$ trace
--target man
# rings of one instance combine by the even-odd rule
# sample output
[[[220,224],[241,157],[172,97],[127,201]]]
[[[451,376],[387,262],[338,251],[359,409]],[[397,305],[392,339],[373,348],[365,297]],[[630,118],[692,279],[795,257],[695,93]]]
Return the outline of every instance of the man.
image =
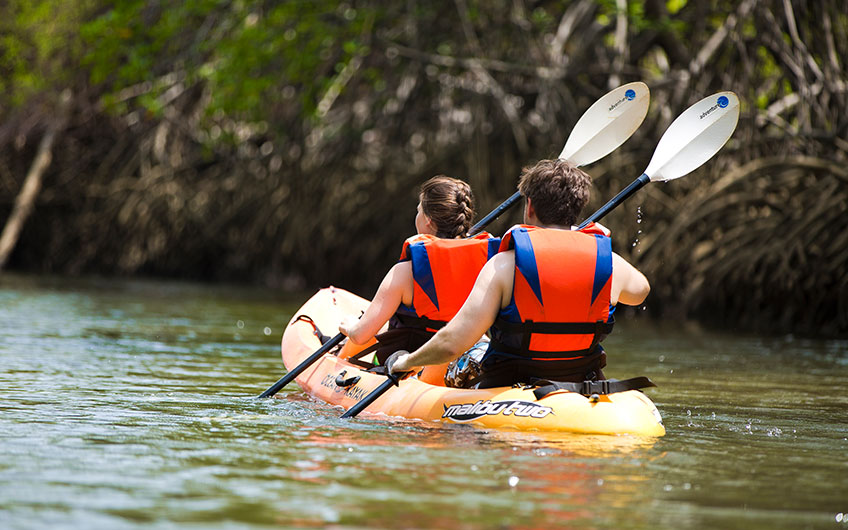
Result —
[[[482,269],[467,300],[453,319],[426,343],[414,352],[398,351],[387,360],[387,370],[396,374],[417,370],[422,366],[445,363],[458,357],[467,350],[491,327],[492,342],[483,359],[478,386],[482,388],[532,382],[537,379],[576,381],[602,379],[605,356],[599,343],[611,330],[615,304],[640,305],[651,290],[648,281],[637,269],[611,250],[608,231],[595,224],[579,231],[574,227],[579,213],[589,200],[590,176],[565,160],[544,160],[522,171],[518,189],[525,198],[524,225],[516,226],[504,236],[499,252]]]

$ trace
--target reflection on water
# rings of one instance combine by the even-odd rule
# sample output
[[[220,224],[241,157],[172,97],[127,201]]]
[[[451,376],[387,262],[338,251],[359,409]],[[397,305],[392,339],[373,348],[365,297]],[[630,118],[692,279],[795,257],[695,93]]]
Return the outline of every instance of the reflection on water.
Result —
[[[311,399],[292,385],[270,401],[252,398],[283,375],[278,348],[282,326],[309,294],[281,296],[251,290],[170,283],[51,279],[3,276],[0,287],[0,528],[164,528],[321,527],[542,528],[848,528],[848,481],[848,423],[848,346],[845,342],[707,334],[697,329],[657,328],[643,321],[625,322],[608,341],[611,377],[650,376],[660,387],[647,391],[664,416],[668,434],[660,439],[498,431],[404,420],[339,419],[340,410]]]

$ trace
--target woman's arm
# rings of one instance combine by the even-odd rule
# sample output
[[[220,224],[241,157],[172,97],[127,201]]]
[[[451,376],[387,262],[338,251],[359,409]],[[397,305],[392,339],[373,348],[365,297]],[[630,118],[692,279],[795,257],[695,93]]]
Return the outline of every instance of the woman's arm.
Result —
[[[391,268],[382,281],[372,301],[367,308],[361,318],[347,317],[339,324],[339,331],[349,337],[354,344],[364,344],[376,335],[396,311],[401,303],[409,305],[412,301],[413,285],[412,266],[410,261],[405,261],[396,264]]]
[[[421,366],[439,364],[453,360],[474,345],[493,323],[500,309],[508,303],[512,290],[514,263],[514,252],[506,252],[497,255],[486,263],[477,278],[471,293],[454,318],[416,351],[399,356],[392,369],[394,373],[410,371]]]

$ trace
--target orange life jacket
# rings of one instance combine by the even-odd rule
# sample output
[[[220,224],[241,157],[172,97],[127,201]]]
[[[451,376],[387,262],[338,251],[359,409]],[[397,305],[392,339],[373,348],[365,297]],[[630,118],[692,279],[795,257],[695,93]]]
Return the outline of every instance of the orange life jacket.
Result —
[[[417,327],[435,331],[444,326],[450,319],[454,317],[470,293],[478,275],[483,266],[498,251],[500,240],[484,232],[471,238],[461,239],[442,239],[432,235],[418,235],[405,240],[399,261],[411,261],[414,285],[412,306],[401,305],[396,312],[393,327]]]
[[[612,275],[612,253],[609,233],[596,225],[592,224],[581,230],[548,229],[524,225],[515,226],[503,238],[499,251],[515,250],[515,272],[512,298],[509,304],[501,310],[491,330],[493,339],[487,356],[495,352],[514,358],[538,361],[557,361],[563,366],[583,357],[597,353],[599,341],[612,330],[613,319],[610,298]]]
[[[455,316],[470,293],[480,271],[487,261],[498,252],[500,240],[484,232],[471,238],[461,239],[442,239],[432,235],[420,235],[409,238],[404,244],[399,261],[411,261],[414,285],[412,306],[400,305],[390,322],[389,329],[396,329],[405,327],[423,329],[433,334]],[[443,386],[448,363],[428,366],[418,375],[420,380],[431,384]]]

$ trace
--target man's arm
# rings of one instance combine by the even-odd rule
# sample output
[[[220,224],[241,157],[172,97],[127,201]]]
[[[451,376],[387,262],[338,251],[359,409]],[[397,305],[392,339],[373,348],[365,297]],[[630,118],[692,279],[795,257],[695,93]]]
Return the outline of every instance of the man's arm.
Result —
[[[476,343],[492,324],[503,304],[504,290],[508,279],[511,293],[511,283],[514,265],[514,257],[511,252],[497,255],[487,262],[479,274],[470,295],[453,319],[415,352],[409,354],[401,355],[391,368],[394,373],[407,372],[426,365],[442,364],[458,357]]]
[[[650,285],[646,277],[637,269],[617,254],[613,252],[613,274],[611,290],[611,304],[621,303],[635,306],[641,304],[647,297],[650,291]]]

